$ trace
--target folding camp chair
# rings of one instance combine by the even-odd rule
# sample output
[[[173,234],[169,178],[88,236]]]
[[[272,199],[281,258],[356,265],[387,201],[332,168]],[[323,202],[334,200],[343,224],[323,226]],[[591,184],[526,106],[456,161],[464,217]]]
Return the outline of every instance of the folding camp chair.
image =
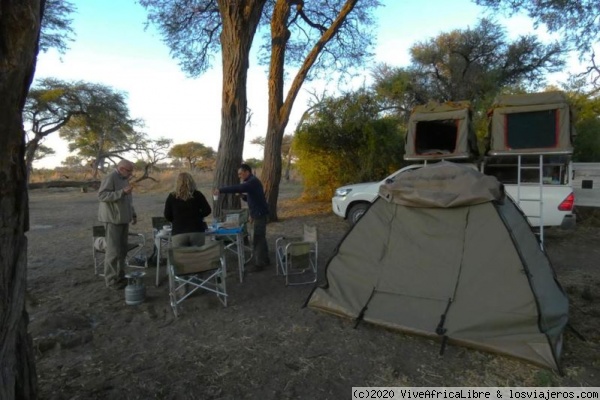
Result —
[[[250,237],[248,228],[249,222],[249,211],[246,207],[242,209],[232,209],[222,210],[222,227],[241,227],[244,234],[244,246],[243,250],[244,254],[244,264],[247,264],[251,259],[253,255],[253,250],[250,244]],[[225,249],[237,255],[237,248],[235,238],[226,239]]]
[[[299,237],[280,237],[276,239],[276,275],[280,273],[285,276],[286,282],[286,286],[291,285],[314,283],[317,279],[318,241],[317,228],[314,226],[309,226],[305,224],[303,228],[303,236]],[[291,280],[290,276],[297,276]]]
[[[142,251],[145,245],[146,240],[144,235],[140,233],[135,233],[129,232],[128,252],[126,260],[127,267],[138,268],[147,268],[148,266],[147,257],[144,256]],[[104,262],[106,246],[105,236],[106,237],[105,227],[100,225],[92,227],[93,238],[92,238],[94,266],[94,273],[98,276],[104,276]]]
[[[179,314],[178,305],[199,289],[215,293],[224,306],[227,307],[226,274],[226,262],[224,254],[224,244],[220,241],[212,241],[200,247],[179,247],[169,249],[169,264],[168,269],[170,303],[176,318]],[[180,295],[181,290],[186,293]]]

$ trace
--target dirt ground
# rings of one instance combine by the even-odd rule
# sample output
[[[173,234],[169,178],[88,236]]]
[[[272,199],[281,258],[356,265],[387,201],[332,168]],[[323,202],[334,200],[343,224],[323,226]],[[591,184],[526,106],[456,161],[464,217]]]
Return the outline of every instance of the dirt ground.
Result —
[[[585,342],[568,330],[562,360],[564,376],[506,357],[448,345],[443,356],[439,356],[440,342],[408,335],[363,323],[354,329],[354,322],[302,307],[312,286],[285,287],[282,276],[276,276],[274,267],[262,272],[247,274],[243,283],[238,282],[236,265],[230,261],[228,279],[229,305],[226,309],[210,294],[196,295],[184,302],[180,317],[175,319],[169,305],[167,280],[163,273],[160,287],[154,285],[155,267],[148,268],[145,278],[147,294],[143,305],[126,306],[123,291],[118,292],[105,288],[103,279],[93,274],[91,227],[96,223],[97,202],[96,193],[83,193],[74,189],[43,189],[30,192],[31,229],[29,233],[28,306],[31,334],[36,351],[40,399],[328,399],[351,398],[351,386],[600,386],[600,228],[581,224],[572,232],[546,231],[546,248],[560,280],[570,297],[570,320],[575,329],[585,337]],[[294,199],[297,191],[284,188],[280,205],[281,222],[268,224],[268,237],[271,253],[277,236],[299,234],[303,223],[315,223],[319,230],[319,263],[321,271],[348,227],[347,223],[331,213],[329,203],[305,203]],[[139,194],[134,199],[140,221],[135,229],[148,237],[147,254],[151,253],[151,217],[162,215],[165,194]]]

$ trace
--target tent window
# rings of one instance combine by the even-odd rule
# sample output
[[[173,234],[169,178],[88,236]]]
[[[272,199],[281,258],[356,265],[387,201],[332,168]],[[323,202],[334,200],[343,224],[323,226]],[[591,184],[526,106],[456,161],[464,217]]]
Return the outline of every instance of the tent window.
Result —
[[[542,148],[549,148],[557,146],[557,110],[546,110],[542,111],[528,112],[506,114],[506,143],[508,148],[515,149]]]
[[[416,153],[420,155],[431,154],[450,154],[455,153],[458,131],[458,121],[454,120],[437,120],[433,121],[420,121],[416,123],[415,145]]]

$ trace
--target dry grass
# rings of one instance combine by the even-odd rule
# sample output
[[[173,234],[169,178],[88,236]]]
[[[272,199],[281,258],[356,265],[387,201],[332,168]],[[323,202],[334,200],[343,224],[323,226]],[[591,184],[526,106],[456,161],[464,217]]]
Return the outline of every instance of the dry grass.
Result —
[[[315,202],[309,201],[299,198],[288,198],[286,199],[282,199],[278,204],[278,216],[282,218],[301,217],[314,217],[331,212],[331,202]]]
[[[600,208],[592,207],[582,207],[580,206],[576,208],[577,219],[577,223],[584,226],[589,227],[600,227]]]

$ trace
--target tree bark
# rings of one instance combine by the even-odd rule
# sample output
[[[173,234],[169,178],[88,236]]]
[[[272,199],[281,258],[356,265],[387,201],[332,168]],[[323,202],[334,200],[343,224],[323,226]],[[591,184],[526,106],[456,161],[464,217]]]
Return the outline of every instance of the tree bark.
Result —
[[[25,160],[27,175],[27,182],[31,174],[32,169],[32,165],[35,158],[35,154],[38,147],[41,139],[37,135],[26,144],[25,156]]]
[[[285,50],[289,36],[287,26],[290,13],[290,0],[277,0],[271,22],[271,30],[272,50],[270,63],[268,89],[269,94],[268,105],[268,123],[265,144],[262,175],[262,179],[269,208],[269,220],[278,221],[277,205],[282,169],[281,149],[284,134],[295,99],[311,68],[327,43],[336,35],[347,16],[354,8],[358,0],[347,0],[336,18],[315,44],[305,59],[293,80],[285,100],[283,95],[284,79]]]
[[[238,183],[237,170],[242,161],[247,109],[247,95],[246,88],[250,49],[266,0],[218,0],[219,8],[223,25],[221,35],[222,61],[223,74],[221,115],[222,121],[214,181],[214,186],[219,187]],[[223,195],[213,209],[213,215],[219,216],[222,208],[238,208],[240,204],[239,196],[227,196]]]
[[[25,101],[33,77],[38,46],[41,19],[46,0],[0,1],[0,232],[0,399],[37,399],[37,383],[32,342],[27,332],[28,315],[25,309],[26,272],[27,262],[27,239],[24,233],[29,229],[28,210],[27,177],[24,159],[25,153],[25,136],[23,130],[22,114]]]

